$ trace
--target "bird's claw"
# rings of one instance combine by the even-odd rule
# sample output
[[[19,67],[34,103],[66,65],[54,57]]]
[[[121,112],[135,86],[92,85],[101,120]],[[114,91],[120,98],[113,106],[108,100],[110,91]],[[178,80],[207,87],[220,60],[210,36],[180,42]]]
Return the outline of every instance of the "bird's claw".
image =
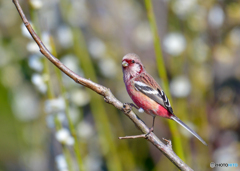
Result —
[[[137,110],[142,109],[143,111],[143,109],[136,106],[135,104],[131,103],[124,103],[123,106],[124,109],[127,110],[128,114],[132,109],[132,107],[136,108]]]
[[[123,106],[123,111],[127,113],[128,113],[132,110],[132,106],[128,103],[124,103]]]
[[[148,135],[152,132],[154,131],[153,127],[149,129],[149,131],[145,136],[147,139],[148,137]]]
[[[138,111],[140,108],[136,106],[136,105],[132,103],[128,103],[131,107],[135,107]]]

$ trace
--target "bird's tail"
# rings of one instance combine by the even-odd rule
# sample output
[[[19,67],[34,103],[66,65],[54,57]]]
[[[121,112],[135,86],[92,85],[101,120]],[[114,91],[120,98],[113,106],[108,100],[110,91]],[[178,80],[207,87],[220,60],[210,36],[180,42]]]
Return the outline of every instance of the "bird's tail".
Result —
[[[186,129],[198,139],[205,145],[207,146],[207,143],[194,131],[190,128],[177,117],[176,116],[172,116],[171,119],[175,121]]]

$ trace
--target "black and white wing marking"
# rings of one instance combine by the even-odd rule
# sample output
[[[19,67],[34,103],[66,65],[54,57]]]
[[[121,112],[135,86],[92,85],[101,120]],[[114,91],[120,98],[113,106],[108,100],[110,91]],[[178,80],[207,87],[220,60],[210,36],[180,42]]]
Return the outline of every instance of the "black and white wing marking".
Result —
[[[158,88],[157,90],[153,88],[142,82],[138,81],[134,81],[134,85],[136,89],[137,90],[143,93],[153,100],[160,104],[161,105],[165,108],[171,113],[173,114],[173,111],[171,106],[169,100],[163,91],[162,89],[161,92]]]
[[[145,95],[145,93],[148,94],[155,94],[155,95],[159,94],[159,92],[146,84],[142,82],[138,81],[134,81],[134,85],[138,91],[140,91],[144,93]]]
[[[173,110],[171,106],[170,102],[163,90],[160,91],[158,88],[158,91],[162,98],[164,102],[166,109],[172,114],[173,114]]]

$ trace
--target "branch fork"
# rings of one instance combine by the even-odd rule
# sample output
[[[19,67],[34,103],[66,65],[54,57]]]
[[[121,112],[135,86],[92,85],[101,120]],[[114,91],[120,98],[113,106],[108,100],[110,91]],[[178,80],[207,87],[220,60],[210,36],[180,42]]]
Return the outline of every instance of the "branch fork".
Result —
[[[163,140],[167,142],[167,146],[172,149],[172,145],[171,140],[168,140],[164,138],[162,138]]]

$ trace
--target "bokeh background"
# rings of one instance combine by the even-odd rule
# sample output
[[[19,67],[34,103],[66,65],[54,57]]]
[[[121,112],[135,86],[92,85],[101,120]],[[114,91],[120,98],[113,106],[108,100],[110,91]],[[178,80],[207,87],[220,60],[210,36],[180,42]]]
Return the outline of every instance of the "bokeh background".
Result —
[[[126,140],[118,140],[119,136],[140,134],[140,132],[124,114],[110,105],[105,103],[102,97],[78,84],[62,74],[49,62],[42,55],[24,27],[12,1],[8,0],[0,0],[0,171],[7,171],[72,171],[79,170],[79,166],[91,171],[141,171],[178,170],[161,152],[144,139]],[[240,116],[240,2],[236,0],[152,0],[168,76],[170,90],[173,99],[172,103],[175,114],[196,131],[208,143],[207,147],[179,126],[183,151],[184,161],[195,170],[239,170],[240,166],[224,168],[210,168],[210,163],[233,163],[240,164],[239,122]],[[158,74],[152,36],[144,1],[129,0],[21,0],[20,2],[26,15],[45,44],[61,61],[76,73],[110,88],[114,95],[123,102],[132,102],[128,96],[122,79],[121,60],[125,54],[133,52],[139,55],[147,71],[162,85]],[[155,124],[155,133],[158,137],[172,140],[174,133],[169,130],[168,120],[157,117]],[[152,117],[144,114],[140,114],[136,111],[140,117],[150,127],[152,123]],[[179,145],[172,141],[174,150]]]

